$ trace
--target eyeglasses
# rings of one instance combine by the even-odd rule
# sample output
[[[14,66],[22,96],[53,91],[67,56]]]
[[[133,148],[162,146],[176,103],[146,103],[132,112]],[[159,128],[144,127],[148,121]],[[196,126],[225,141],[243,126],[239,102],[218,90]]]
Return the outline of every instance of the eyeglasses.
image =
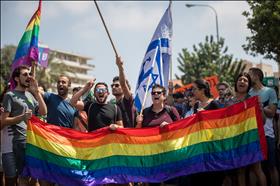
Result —
[[[107,91],[107,89],[105,88],[96,88],[95,92],[98,93],[106,93]]]
[[[162,94],[162,91],[154,91],[150,94],[154,95],[158,94],[158,95]]]
[[[30,72],[31,73],[26,72],[20,75],[27,77],[25,76],[29,76],[27,75],[31,76],[34,75]]]
[[[111,84],[111,87],[114,88],[114,87],[118,88],[120,85],[121,84]]]

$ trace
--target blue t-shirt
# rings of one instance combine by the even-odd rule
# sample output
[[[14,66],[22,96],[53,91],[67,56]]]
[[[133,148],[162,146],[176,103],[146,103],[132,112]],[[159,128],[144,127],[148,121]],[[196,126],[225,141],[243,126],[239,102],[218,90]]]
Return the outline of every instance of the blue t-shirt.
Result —
[[[278,102],[276,93],[274,89],[268,87],[264,87],[260,90],[256,91],[252,89],[249,91],[249,95],[253,97],[254,96],[259,96],[261,99],[261,101],[263,105],[263,107],[265,107],[271,104],[273,104],[277,106],[277,102]]]
[[[47,116],[47,121],[48,123],[60,126],[69,128],[73,128],[74,120],[74,118],[78,115],[78,111],[71,105],[69,99],[64,99],[58,95],[56,94],[46,92],[44,95],[44,99],[47,106],[48,111]]]

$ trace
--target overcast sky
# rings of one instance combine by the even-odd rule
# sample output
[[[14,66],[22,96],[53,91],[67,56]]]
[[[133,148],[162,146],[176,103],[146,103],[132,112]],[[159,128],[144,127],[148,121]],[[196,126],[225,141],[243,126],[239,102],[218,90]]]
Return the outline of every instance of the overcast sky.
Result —
[[[91,74],[99,81],[104,81],[110,84],[113,77],[119,73],[115,64],[115,56],[96,8],[93,2],[63,2],[43,1],[42,8],[40,32],[39,40],[53,49],[61,50],[94,58],[89,62],[97,67]],[[181,75],[177,67],[178,65],[177,58],[183,47],[191,51],[193,45],[204,41],[206,35],[212,34],[216,40],[215,18],[214,13],[210,8],[204,7],[196,7],[188,8],[184,5],[188,3],[207,4],[213,6],[216,10],[218,15],[219,35],[225,39],[225,43],[229,48],[228,53],[234,55],[234,58],[241,59],[246,59],[257,63],[261,61],[265,63],[273,63],[273,68],[276,72],[276,63],[262,58],[262,56],[254,57],[246,54],[241,46],[246,43],[245,37],[250,35],[250,31],[247,29],[245,17],[241,15],[243,11],[250,9],[246,1],[232,1],[228,2],[216,1],[211,2],[173,1],[172,6],[173,28],[173,55],[172,59],[173,63],[173,74]],[[112,37],[119,55],[123,57],[126,74],[134,91],[142,61],[148,45],[159,21],[165,10],[168,6],[169,1],[158,1],[154,2],[142,1],[113,1],[111,2],[98,2],[99,6]],[[23,34],[26,26],[32,15],[37,8],[39,2],[33,1],[1,1],[1,47],[7,44],[12,44],[17,45]]]

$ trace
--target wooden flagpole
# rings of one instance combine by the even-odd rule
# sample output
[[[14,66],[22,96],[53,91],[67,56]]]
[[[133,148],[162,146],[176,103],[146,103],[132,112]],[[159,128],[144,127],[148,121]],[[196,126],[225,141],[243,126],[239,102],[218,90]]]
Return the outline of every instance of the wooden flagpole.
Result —
[[[100,10],[96,1],[97,0],[94,0],[95,5],[101,18],[103,24],[105,28],[107,34],[109,38],[110,42],[112,46],[116,56],[118,56],[118,54],[114,44],[111,37],[107,27],[104,20]]]

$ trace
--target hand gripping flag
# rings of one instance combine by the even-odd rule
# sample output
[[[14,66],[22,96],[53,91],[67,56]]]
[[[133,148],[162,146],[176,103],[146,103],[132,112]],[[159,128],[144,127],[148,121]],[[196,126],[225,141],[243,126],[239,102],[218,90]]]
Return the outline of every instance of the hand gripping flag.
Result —
[[[154,84],[159,84],[167,88],[168,84],[169,76],[169,63],[171,56],[171,49],[172,27],[172,21],[170,5],[165,12],[158,25],[150,43],[146,52],[141,68],[139,75],[138,80],[136,87],[135,100],[135,105],[138,111],[141,110],[147,88],[149,93]],[[144,107],[150,106],[152,102],[150,94],[147,94],[147,98]],[[150,82],[149,80],[150,77]]]
[[[40,26],[41,5],[41,0],[40,0],[38,8],[30,20],[22,37],[18,45],[15,57],[13,61],[12,67],[12,71],[17,67],[21,65],[26,65],[30,66],[32,65],[31,61],[38,61],[39,54],[38,47],[39,26]]]
[[[176,177],[201,172],[222,171],[246,166],[262,160],[266,158],[267,150],[260,108],[257,97],[253,97],[243,102],[221,109],[209,111],[202,111],[190,117],[172,123],[163,128],[157,127],[138,129],[119,128],[115,131],[111,131],[107,128],[103,128],[94,132],[84,133],[70,129],[53,125],[49,125],[33,116],[28,122],[25,164],[23,175],[45,180],[67,186],[91,186],[101,184],[115,183],[144,182],[161,182]]]

